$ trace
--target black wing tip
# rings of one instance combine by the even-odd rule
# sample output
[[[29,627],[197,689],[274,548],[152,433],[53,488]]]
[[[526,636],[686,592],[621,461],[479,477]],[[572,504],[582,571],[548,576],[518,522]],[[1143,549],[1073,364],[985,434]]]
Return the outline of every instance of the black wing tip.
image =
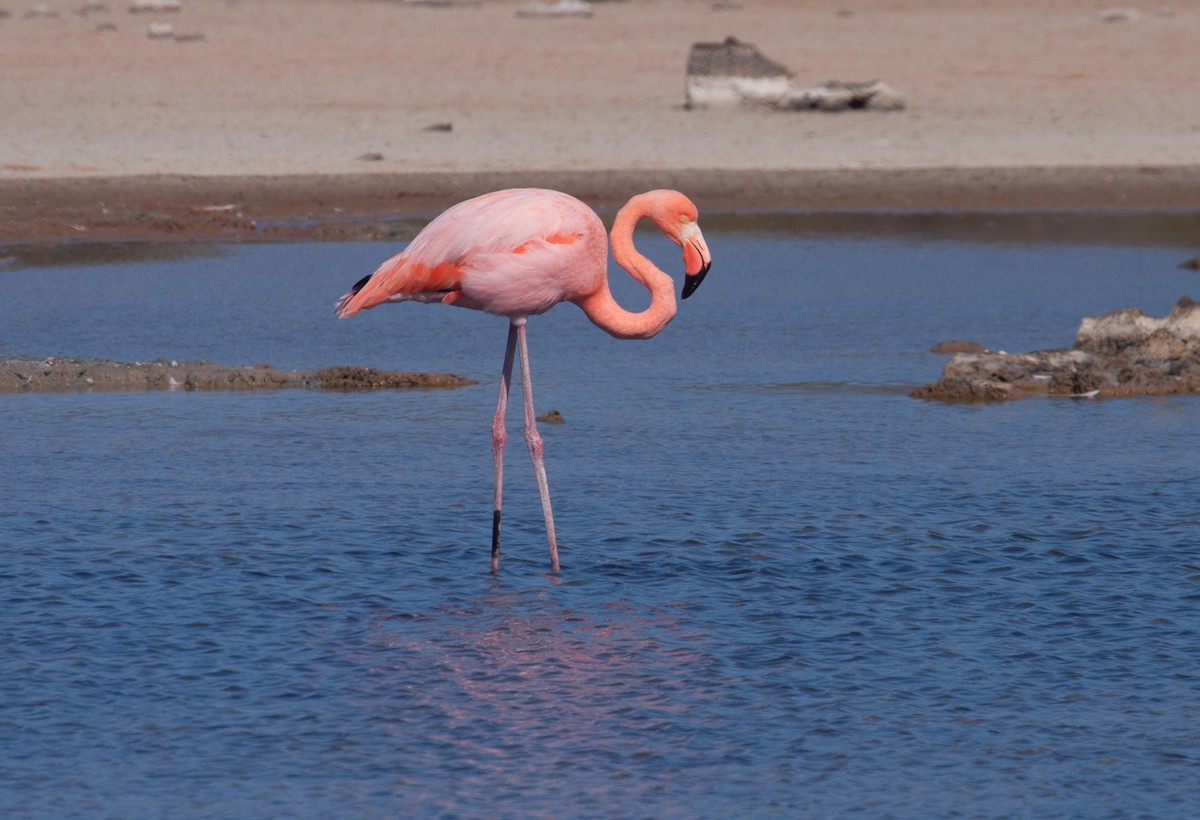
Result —
[[[338,299],[334,307],[334,313],[340,318],[345,318],[345,308],[355,295],[359,293],[371,279],[373,274],[364,277],[354,284],[350,290]]]
[[[349,291],[350,295],[354,295],[361,291],[370,280],[374,274],[368,274],[355,283]]]

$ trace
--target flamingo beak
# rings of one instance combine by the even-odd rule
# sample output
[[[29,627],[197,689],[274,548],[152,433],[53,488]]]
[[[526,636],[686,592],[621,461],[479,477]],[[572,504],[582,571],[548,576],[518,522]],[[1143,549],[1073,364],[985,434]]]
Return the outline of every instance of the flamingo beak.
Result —
[[[699,227],[693,222],[689,222],[683,228],[681,235],[681,241],[686,275],[681,297],[686,300],[699,286],[707,274],[711,266],[711,256]]]

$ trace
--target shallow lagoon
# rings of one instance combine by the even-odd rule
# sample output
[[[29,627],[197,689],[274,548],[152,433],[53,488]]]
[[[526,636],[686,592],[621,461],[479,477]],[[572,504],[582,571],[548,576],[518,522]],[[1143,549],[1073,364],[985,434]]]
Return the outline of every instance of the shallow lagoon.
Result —
[[[0,271],[0,355],[192,359],[310,368],[339,363],[454,372],[482,382],[459,391],[415,393],[93,394],[0,396],[0,543],[7,545],[0,573],[0,752],[5,763],[0,809],[17,814],[609,816],[1196,814],[1200,508],[1200,402],[1194,399],[1036,400],[993,406],[936,405],[907,398],[910,388],[936,378],[945,359],[926,352],[937,341],[963,337],[1008,350],[1069,346],[1081,316],[1134,305],[1160,316],[1198,283],[1176,264],[1194,254],[1194,217],[755,215],[703,220],[715,261],[711,275],[662,336],[647,342],[611,341],[569,305],[530,322],[530,343],[539,410],[560,409],[567,423],[542,427],[565,569],[548,574],[540,512],[512,407],[504,563],[498,577],[486,572],[490,523],[490,421],[505,333],[503,320],[439,306],[390,305],[345,322],[331,318],[333,299],[395,248],[379,244],[76,246],[45,252],[10,248],[20,262]],[[650,233],[639,239],[666,270],[678,269],[675,249]],[[624,282],[617,297],[636,305],[637,287]]]

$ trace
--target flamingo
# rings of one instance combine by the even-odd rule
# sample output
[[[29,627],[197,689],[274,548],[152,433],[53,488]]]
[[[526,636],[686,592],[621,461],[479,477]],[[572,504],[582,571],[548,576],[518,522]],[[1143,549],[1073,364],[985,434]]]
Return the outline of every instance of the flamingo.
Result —
[[[491,430],[494,467],[494,492],[491,569],[498,572],[501,523],[506,410],[516,347],[520,357],[524,406],[525,437],[535,472],[547,534],[552,572],[560,569],[542,442],[536,423],[526,335],[526,320],[568,300],[579,306],[594,324],[621,340],[653,338],[677,313],[672,279],[633,247],[633,229],[646,216],[683,251],[685,277],[681,298],[689,298],[710,269],[711,257],[697,222],[697,208],[685,195],[671,190],[655,190],[635,196],[617,212],[612,229],[612,251],[616,262],[651,293],[651,305],[637,314],[623,309],[611,295],[607,277],[607,237],[599,216],[580,200],[559,191],[527,188],[493,192],[456,204],[429,223],[402,252],[382,263],[376,271],[360,280],[336,302],[335,313],[343,319],[383,303],[409,301],[452,305],[505,316],[510,323],[497,403]]]

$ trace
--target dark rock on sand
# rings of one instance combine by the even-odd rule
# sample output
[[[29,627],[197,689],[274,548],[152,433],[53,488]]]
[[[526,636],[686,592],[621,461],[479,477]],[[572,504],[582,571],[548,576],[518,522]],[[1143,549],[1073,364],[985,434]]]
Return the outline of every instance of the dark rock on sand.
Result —
[[[958,353],[946,366],[938,382],[916,389],[913,397],[949,401],[993,401],[1035,396],[1124,397],[1145,395],[1200,394],[1200,306],[1185,295],[1165,318],[1156,319],[1133,307],[1082,320],[1073,349],[1011,354],[1000,352]]]
[[[341,366],[312,371],[278,371],[270,365],[226,366],[204,361],[180,362],[162,360],[146,363],[125,363],[94,359],[52,357],[41,360],[0,360],[0,393],[33,392],[178,390],[255,390],[293,388],[341,390],[418,389],[450,388],[473,384],[471,380],[452,375],[374,370],[369,368]]]
[[[543,17],[547,18],[570,17],[591,18],[592,11],[587,0],[531,0],[517,9],[516,16],[521,17]]]
[[[686,69],[686,104],[687,108],[754,102],[774,104],[787,92],[791,76],[790,71],[784,66],[763,56],[755,46],[731,36],[720,42],[697,42],[691,46]]]
[[[852,82],[832,80],[816,86],[802,87],[794,85],[792,72],[785,66],[764,56],[755,46],[731,36],[720,42],[696,42],[690,49],[685,75],[686,108],[733,105],[745,103],[770,106],[779,110],[796,111],[805,110],[834,111],[857,110],[897,111],[905,107],[904,101],[896,91],[882,81]]]
[[[807,88],[793,88],[780,98],[777,104],[779,108],[790,110],[816,110],[833,112],[851,110],[899,111],[905,108],[905,101],[895,90],[882,81],[854,82],[832,80],[820,85]]]

